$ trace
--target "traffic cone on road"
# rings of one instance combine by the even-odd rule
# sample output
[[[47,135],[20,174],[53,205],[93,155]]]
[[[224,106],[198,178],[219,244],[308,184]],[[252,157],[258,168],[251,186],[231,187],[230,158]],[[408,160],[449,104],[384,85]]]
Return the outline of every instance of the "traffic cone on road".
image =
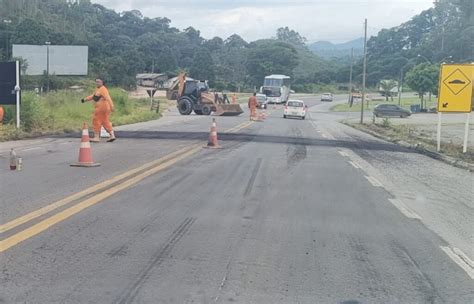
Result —
[[[83,128],[81,140],[81,144],[79,154],[79,159],[77,163],[70,164],[72,165],[70,166],[77,167],[97,167],[101,165],[98,163],[94,163],[92,158],[92,154],[90,142],[89,135],[88,127],[86,123],[84,123]]]
[[[212,123],[210,132],[207,146],[204,148],[210,148],[217,149],[221,148],[218,143],[217,131],[217,127],[216,120],[214,117]]]

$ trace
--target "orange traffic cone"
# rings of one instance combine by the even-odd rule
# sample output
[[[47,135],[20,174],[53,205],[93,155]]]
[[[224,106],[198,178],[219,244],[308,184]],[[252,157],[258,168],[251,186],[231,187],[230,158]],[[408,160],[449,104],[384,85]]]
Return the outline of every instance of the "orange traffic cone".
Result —
[[[81,144],[79,154],[79,161],[76,163],[71,164],[71,166],[76,167],[96,167],[100,166],[100,163],[94,163],[92,156],[91,146],[90,144],[88,127],[86,123],[84,123],[83,128],[81,140]]]
[[[216,120],[214,117],[212,123],[210,132],[207,146],[204,148],[208,148],[219,149],[221,148],[218,143],[217,132],[217,127]]]

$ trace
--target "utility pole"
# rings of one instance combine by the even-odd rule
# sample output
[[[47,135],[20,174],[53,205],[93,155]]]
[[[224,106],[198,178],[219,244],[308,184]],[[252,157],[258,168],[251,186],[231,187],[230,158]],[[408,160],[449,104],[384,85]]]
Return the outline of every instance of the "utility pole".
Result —
[[[47,72],[46,70],[47,74],[47,91],[49,94],[50,88],[49,71],[49,65],[50,67],[49,60],[49,47],[51,44],[50,40],[45,42],[47,49]]]
[[[152,60],[152,75],[154,72],[154,66],[155,62],[153,58]]]
[[[354,48],[351,48],[351,52],[350,67],[349,84],[349,103],[352,107],[351,99],[352,91],[352,82],[353,68],[353,64]]]
[[[6,55],[6,61],[9,61],[10,57],[9,50],[9,34],[10,34],[8,30],[6,32],[6,43],[5,47]],[[5,27],[9,28],[9,26],[12,22],[11,20],[7,19],[6,19],[2,22],[7,26]]]
[[[398,105],[401,106],[401,97],[403,86],[402,88],[403,82],[403,73],[404,67],[402,67],[400,71],[400,76],[398,86]]]
[[[366,84],[366,76],[367,56],[367,19],[365,19],[364,26],[364,51],[363,70],[362,89],[361,111],[360,124],[363,124],[364,107]]]

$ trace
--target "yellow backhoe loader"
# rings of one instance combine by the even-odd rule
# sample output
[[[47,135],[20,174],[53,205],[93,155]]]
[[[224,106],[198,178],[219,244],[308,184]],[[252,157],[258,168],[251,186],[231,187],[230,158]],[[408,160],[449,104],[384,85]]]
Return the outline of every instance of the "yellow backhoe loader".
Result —
[[[185,73],[180,73],[174,83],[168,88],[167,95],[168,99],[172,100],[176,99],[178,109],[181,115],[190,115],[193,111],[198,115],[209,115],[213,113],[218,116],[235,116],[240,115],[243,111],[239,104],[231,104],[225,93],[209,92],[209,87],[206,81],[203,81],[187,79]]]

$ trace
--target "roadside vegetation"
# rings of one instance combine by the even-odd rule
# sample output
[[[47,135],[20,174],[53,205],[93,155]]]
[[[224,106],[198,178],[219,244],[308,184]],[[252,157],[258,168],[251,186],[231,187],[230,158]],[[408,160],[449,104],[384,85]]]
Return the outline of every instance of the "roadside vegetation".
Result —
[[[22,97],[21,118],[21,129],[17,130],[15,126],[15,108],[12,106],[5,106],[5,114],[4,125],[0,127],[0,141],[2,141],[25,138],[49,134],[54,134],[77,131],[81,129],[84,122],[91,124],[94,104],[90,102],[82,104],[79,100],[89,93],[61,90],[40,96],[32,92],[25,92]],[[127,92],[117,88],[112,88],[110,92],[115,105],[115,110],[111,116],[111,120],[115,126],[156,119],[160,117],[160,113],[150,111],[149,99],[129,99]],[[160,111],[162,111],[167,102],[160,102]]]
[[[416,125],[399,125],[391,122],[390,118],[377,119],[376,122],[362,124],[346,121],[345,124],[357,129],[365,132],[377,137],[394,143],[407,145],[423,152],[436,153],[436,141],[431,134],[422,129],[418,129]],[[449,142],[442,142],[441,149],[441,154],[463,161],[467,163],[474,164],[474,151],[468,149],[468,153],[462,153],[462,145]]]
[[[360,112],[360,103],[354,103],[352,107],[347,103],[344,103],[333,106],[330,110],[336,112]],[[398,105],[398,97],[393,97],[393,101],[389,98],[387,102],[383,99],[369,100],[369,105],[367,109],[367,103],[364,104],[364,110],[373,110],[376,105],[381,104],[391,104]],[[401,98],[401,107],[410,110],[410,105],[419,105],[421,100],[417,97],[411,97],[407,98]],[[434,96],[431,102],[425,100],[427,109],[436,107],[436,100]]]

